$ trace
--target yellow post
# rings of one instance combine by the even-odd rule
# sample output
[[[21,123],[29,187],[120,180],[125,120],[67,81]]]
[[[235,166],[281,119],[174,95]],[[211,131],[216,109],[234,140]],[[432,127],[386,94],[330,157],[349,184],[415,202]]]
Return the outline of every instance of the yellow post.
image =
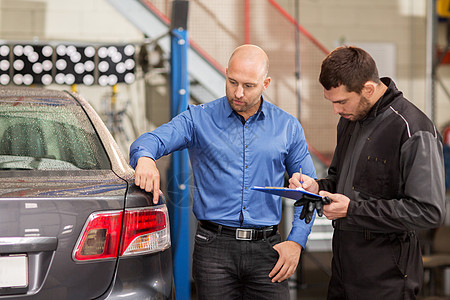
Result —
[[[438,16],[446,18],[450,17],[450,0],[437,0],[436,5],[436,11],[438,15]]]
[[[116,96],[118,92],[118,85],[116,84],[112,86],[112,90],[111,103],[111,107],[114,108],[115,108],[117,98],[116,97]]]
[[[111,132],[115,139],[116,138],[117,132],[117,123],[116,106],[118,89],[118,85],[116,84],[112,86],[111,105],[111,110],[112,124],[112,128]]]

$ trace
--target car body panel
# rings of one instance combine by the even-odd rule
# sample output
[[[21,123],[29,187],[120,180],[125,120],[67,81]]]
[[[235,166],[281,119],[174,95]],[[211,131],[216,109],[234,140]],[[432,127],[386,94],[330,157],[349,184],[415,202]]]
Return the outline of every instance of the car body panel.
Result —
[[[11,256],[25,253],[28,260],[28,288],[0,288],[0,299],[122,299],[174,299],[173,286],[171,248],[149,254],[92,261],[75,261],[72,257],[75,245],[90,215],[95,212],[122,211],[126,209],[153,206],[151,193],[147,193],[134,185],[134,170],[128,165],[113,138],[100,118],[88,102],[78,95],[70,92],[38,89],[0,89],[0,101],[15,101],[14,104],[21,105],[28,101],[36,101],[53,108],[59,105],[72,105],[81,106],[92,124],[109,159],[110,164],[109,169],[89,170],[35,170],[12,169],[0,170],[0,256]],[[15,165],[24,167],[37,165],[45,166],[46,157],[39,159],[37,163],[24,160],[21,156],[16,156]],[[164,200],[161,196],[159,205],[164,205]],[[19,158],[23,160],[19,165]]]

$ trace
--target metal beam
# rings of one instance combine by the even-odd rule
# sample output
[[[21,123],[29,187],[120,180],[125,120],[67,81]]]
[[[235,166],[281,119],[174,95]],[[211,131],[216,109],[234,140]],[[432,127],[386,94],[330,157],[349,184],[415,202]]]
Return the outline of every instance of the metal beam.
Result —
[[[189,184],[190,172],[188,160],[188,153],[185,148],[184,150],[173,152],[171,159],[171,167],[169,171],[170,184],[169,185],[169,207],[172,235],[172,244],[175,287],[176,295],[181,299],[189,299],[190,295],[190,284],[191,280],[189,239],[190,235],[189,227],[190,209]],[[172,68],[171,77],[171,118],[186,110],[189,98],[189,87],[187,69],[187,50],[189,47],[187,37],[187,30],[180,28],[171,30],[171,64]]]
[[[436,0],[427,0],[427,8],[426,31],[426,87],[425,112],[429,118],[433,121],[435,121],[435,113],[434,109],[435,103],[435,82],[436,68],[435,64],[436,60],[436,50],[435,46],[436,40],[436,24],[437,20],[436,7]]]

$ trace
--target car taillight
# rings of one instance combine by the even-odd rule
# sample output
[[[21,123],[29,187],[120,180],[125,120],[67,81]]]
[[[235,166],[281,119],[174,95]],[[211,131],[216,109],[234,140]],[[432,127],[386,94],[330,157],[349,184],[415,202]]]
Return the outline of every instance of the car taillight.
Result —
[[[159,251],[166,249],[170,246],[170,236],[167,207],[163,204],[162,206],[133,209],[126,209],[124,219],[122,211],[97,212],[90,215],[86,223],[74,250],[73,255],[74,260],[83,261],[116,258],[118,254],[123,256],[144,254]],[[121,229],[125,230],[122,234],[122,242],[120,243]]]
[[[115,211],[111,212],[104,212],[94,213],[90,215],[85,225],[81,235],[75,247],[73,257],[76,260],[82,261],[112,258],[117,257],[117,251],[119,246],[122,221],[122,211]]]
[[[120,254],[122,256],[141,254],[164,250],[170,246],[170,232],[169,227],[167,206],[163,206],[131,210],[126,210],[125,219],[124,232]]]

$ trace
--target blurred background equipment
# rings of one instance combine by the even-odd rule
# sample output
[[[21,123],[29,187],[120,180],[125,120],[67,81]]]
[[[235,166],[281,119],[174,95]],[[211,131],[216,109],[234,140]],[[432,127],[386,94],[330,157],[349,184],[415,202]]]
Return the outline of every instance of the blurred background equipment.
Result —
[[[118,83],[125,83],[130,84],[135,81],[135,77],[134,73],[136,65],[134,58],[135,52],[135,46],[128,44],[130,45],[118,45],[102,46],[98,48],[98,69],[99,73],[98,78],[98,84],[102,86],[108,85],[112,86]]]
[[[55,78],[55,83],[68,85],[77,84],[83,84],[89,86],[94,84],[95,57],[96,49],[92,46],[78,46],[61,44],[56,46]]]
[[[93,44],[81,45],[73,43],[64,44],[60,43],[56,45],[40,43],[16,44],[12,42],[0,41],[0,85],[8,85],[12,82],[16,85],[42,85],[47,86],[53,83],[61,85],[69,85],[80,84],[88,86],[96,85],[105,86],[112,86],[120,83],[131,84],[135,82],[136,62],[135,58],[136,52],[136,46],[132,44],[98,45]]]
[[[33,85],[31,84],[47,85],[51,84],[53,80],[52,74],[53,64],[53,48],[48,45],[17,44],[12,46],[13,56],[12,64],[13,68],[13,82],[17,85]]]
[[[7,45],[1,45],[0,48],[0,85],[5,85],[9,84],[11,80],[10,73],[10,67],[11,65],[9,57],[10,55],[10,47]]]

